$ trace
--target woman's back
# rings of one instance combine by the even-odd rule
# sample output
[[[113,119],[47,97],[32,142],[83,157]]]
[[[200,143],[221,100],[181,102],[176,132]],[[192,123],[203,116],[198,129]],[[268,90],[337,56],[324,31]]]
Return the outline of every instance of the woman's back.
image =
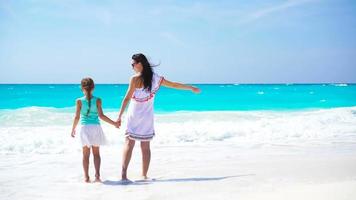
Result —
[[[161,84],[163,80],[163,77],[155,73],[153,73],[152,82],[152,88],[150,92],[148,89],[143,88],[143,82],[138,79],[136,83],[136,87],[132,97],[132,99],[136,101],[137,102],[146,102],[153,99]]]

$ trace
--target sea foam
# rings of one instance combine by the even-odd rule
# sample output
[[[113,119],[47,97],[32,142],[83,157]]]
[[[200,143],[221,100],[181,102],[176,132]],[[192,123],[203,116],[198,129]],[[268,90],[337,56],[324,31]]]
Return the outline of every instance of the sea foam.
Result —
[[[156,136],[153,141],[155,145],[176,145],[197,144],[202,145],[221,144],[245,146],[278,145],[302,146],[309,145],[331,145],[339,143],[350,144],[356,144],[356,107],[295,111],[254,111],[178,112],[155,115],[155,126]],[[80,150],[79,135],[74,139],[70,137],[70,132],[74,113],[59,109],[32,107],[23,109],[0,111],[0,154],[27,153],[43,153],[47,154],[68,152]],[[122,129],[117,129],[103,122],[101,123],[109,141],[108,146],[122,146],[126,123],[124,119]],[[108,116],[115,120],[117,112],[108,112]],[[76,133],[79,134],[79,125]]]

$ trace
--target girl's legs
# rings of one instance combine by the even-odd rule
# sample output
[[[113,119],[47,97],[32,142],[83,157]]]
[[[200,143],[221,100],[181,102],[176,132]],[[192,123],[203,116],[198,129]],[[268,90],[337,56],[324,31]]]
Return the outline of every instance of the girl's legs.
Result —
[[[84,172],[85,178],[85,182],[90,182],[89,173],[88,175],[89,167],[89,162],[90,152],[90,148],[86,146],[84,146],[83,149],[83,160],[82,160]]]
[[[101,182],[100,175],[100,167],[101,159],[100,155],[99,146],[93,146],[92,149],[94,158],[95,174],[95,182]]]
[[[123,154],[122,165],[122,180],[127,180],[127,169],[131,158],[133,147],[134,149],[135,142],[134,140],[130,140],[127,136],[126,138],[124,148]]]
[[[142,175],[144,179],[147,179],[147,174],[149,167],[151,156],[150,146],[150,142],[148,141],[142,141],[141,143],[142,159],[143,164],[142,165]]]

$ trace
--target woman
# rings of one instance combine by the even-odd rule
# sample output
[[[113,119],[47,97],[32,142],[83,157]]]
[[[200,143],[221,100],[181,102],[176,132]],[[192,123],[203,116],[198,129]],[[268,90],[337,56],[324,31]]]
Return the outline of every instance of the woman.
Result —
[[[147,59],[142,53],[132,55],[132,66],[136,74],[131,77],[130,83],[125,97],[122,103],[117,122],[120,126],[122,120],[121,118],[129,102],[130,102],[127,114],[127,125],[125,134],[126,136],[123,154],[122,167],[122,180],[127,180],[127,170],[135,143],[135,141],[141,141],[142,161],[142,175],[143,179],[147,179],[147,174],[150,162],[151,155],[150,146],[150,140],[155,136],[154,125],[154,117],[153,106],[155,95],[161,85],[167,87],[184,90],[190,90],[195,93],[199,93],[200,89],[199,88],[179,83],[172,82],[167,80],[153,72],[152,68],[153,66],[149,63]]]

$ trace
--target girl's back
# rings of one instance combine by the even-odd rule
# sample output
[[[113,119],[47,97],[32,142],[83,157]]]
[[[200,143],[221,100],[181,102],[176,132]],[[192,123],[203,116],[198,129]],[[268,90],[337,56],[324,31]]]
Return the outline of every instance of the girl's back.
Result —
[[[100,124],[99,117],[98,119],[97,101],[98,98],[93,96],[92,97],[90,101],[90,105],[89,107],[89,102],[86,98],[85,96],[78,99],[80,100],[82,105],[81,108],[81,123],[82,125],[95,124]]]

